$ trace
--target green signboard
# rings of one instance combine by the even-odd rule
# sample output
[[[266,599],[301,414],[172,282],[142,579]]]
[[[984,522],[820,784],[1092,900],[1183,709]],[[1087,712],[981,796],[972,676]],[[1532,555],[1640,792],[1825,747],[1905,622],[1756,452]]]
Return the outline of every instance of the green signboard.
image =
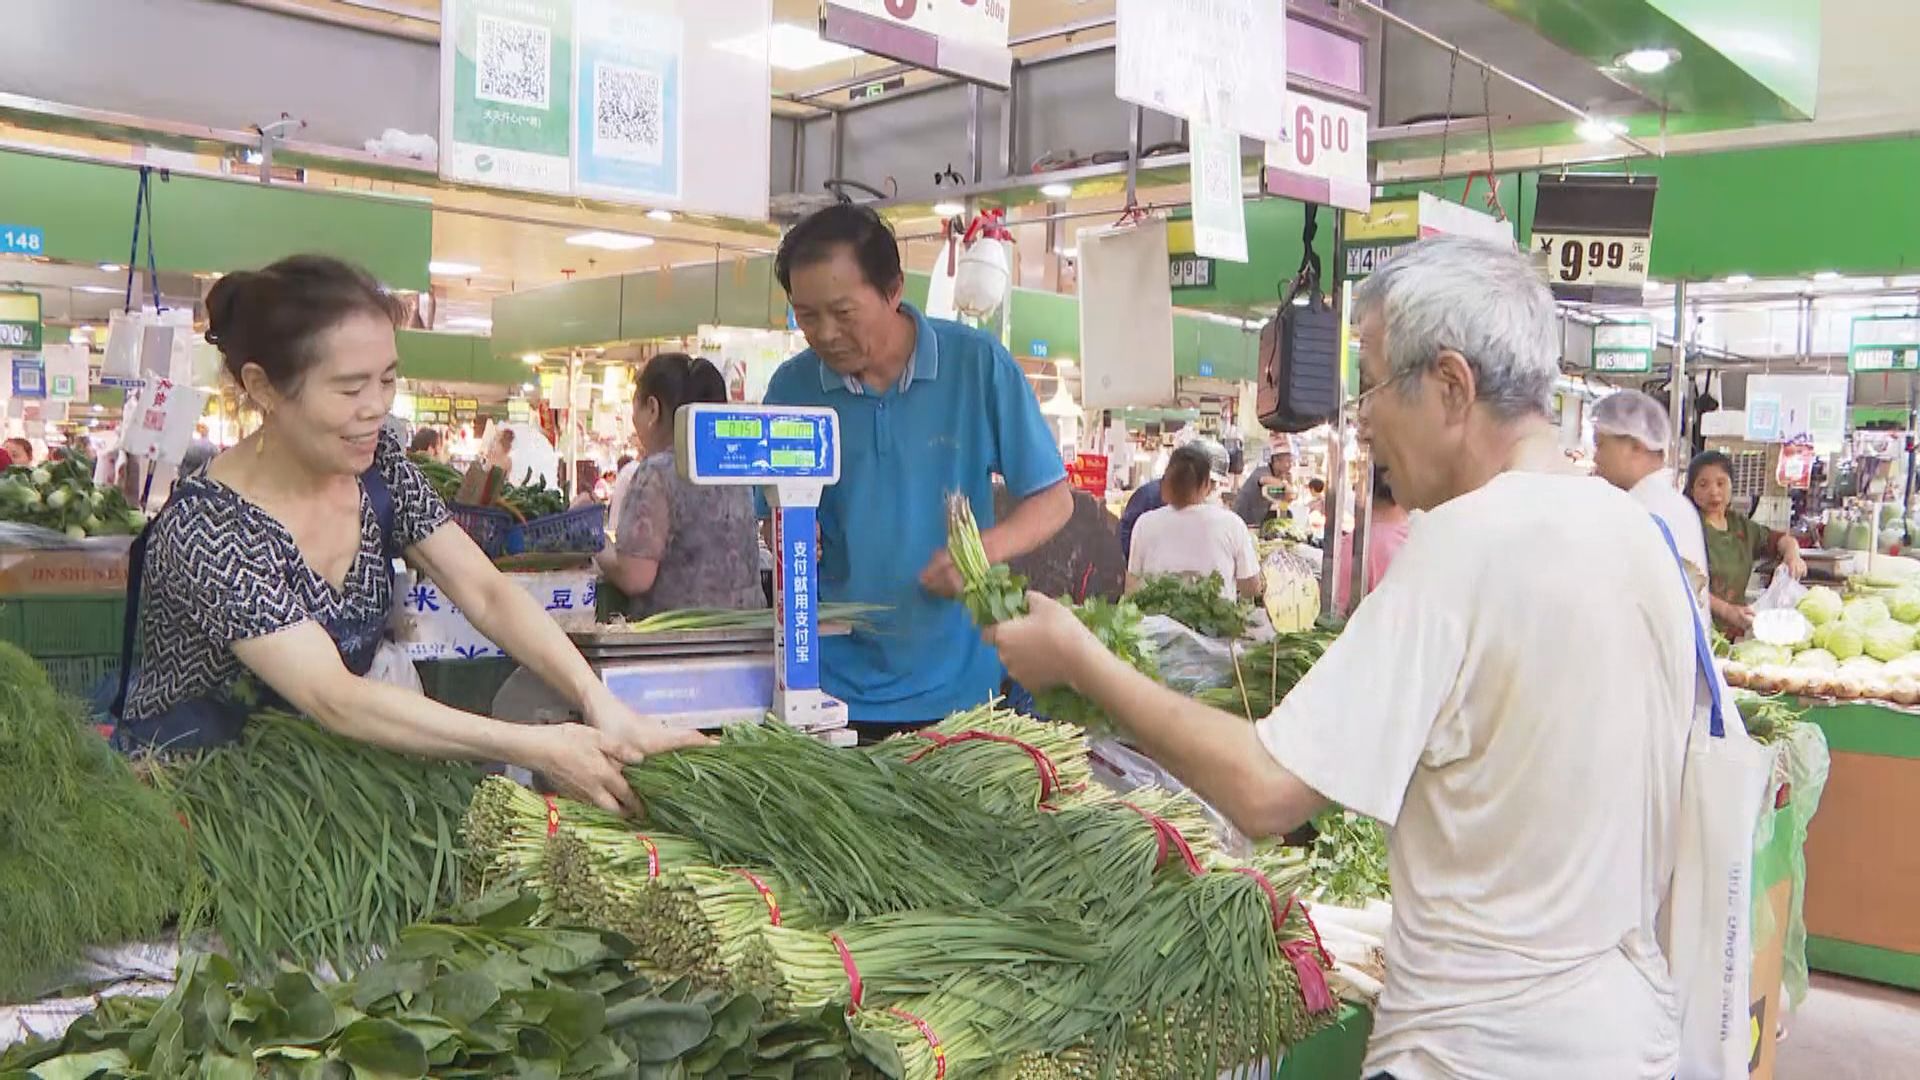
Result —
[[[0,349],[35,353],[42,348],[42,328],[41,299],[39,294],[31,292],[0,292]]]
[[[442,7],[441,173],[449,179],[530,191],[569,193],[572,187],[571,126],[574,92],[573,0],[446,0]]]
[[[1856,373],[1920,370],[1920,316],[1859,316],[1852,320],[1849,353],[1849,372]]]
[[[1657,332],[1651,323],[1646,321],[1601,322],[1593,327],[1592,367],[1596,373],[1643,373],[1651,371],[1653,357],[1657,343]]]

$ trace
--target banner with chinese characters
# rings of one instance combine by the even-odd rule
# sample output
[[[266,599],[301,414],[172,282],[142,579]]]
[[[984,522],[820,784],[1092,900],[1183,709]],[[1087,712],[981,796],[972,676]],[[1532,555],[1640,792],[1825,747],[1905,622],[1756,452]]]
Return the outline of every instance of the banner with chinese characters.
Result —
[[[432,580],[406,571],[396,582],[397,600],[392,621],[394,637],[414,660],[478,659],[504,657],[506,653],[471,624],[457,606]],[[587,630],[595,626],[598,582],[596,572],[590,569],[528,573],[510,573],[505,576],[529,595],[567,631]]]

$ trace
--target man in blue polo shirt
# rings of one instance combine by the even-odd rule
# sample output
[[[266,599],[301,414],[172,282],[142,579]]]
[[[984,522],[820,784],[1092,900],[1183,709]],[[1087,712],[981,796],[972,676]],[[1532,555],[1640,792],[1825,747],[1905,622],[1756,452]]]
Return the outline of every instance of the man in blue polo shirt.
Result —
[[[819,514],[822,548],[819,572],[823,600],[887,605],[870,630],[822,641],[823,689],[847,703],[853,725],[867,738],[927,724],[986,700],[999,690],[1004,673],[996,653],[984,643],[957,597],[963,585],[946,549],[946,496],[960,491],[970,498],[990,560],[1006,563],[1040,546],[1067,522],[1074,506],[1058,447],[1019,366],[994,338],[956,322],[929,318],[902,299],[904,280],[896,238],[875,212],[862,206],[835,205],[807,217],[786,234],[776,258],[776,273],[810,348],[781,365],[768,384],[766,403],[832,407],[840,418],[842,479],[824,492]],[[992,477],[998,474],[1019,502],[1005,520],[995,523]]]

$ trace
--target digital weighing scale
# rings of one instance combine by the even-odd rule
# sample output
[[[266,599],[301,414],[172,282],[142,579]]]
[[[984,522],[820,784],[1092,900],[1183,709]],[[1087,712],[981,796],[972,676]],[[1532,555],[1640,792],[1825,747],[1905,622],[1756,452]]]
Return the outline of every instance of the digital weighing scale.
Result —
[[[819,625],[817,508],[823,488],[839,480],[840,458],[837,418],[832,409],[738,404],[696,404],[682,407],[675,416],[677,463],[684,479],[701,486],[750,486],[763,489],[772,514],[775,563],[772,629],[636,633],[614,624],[570,635],[591,665],[618,697],[641,714],[659,717],[674,725],[711,729],[772,714],[802,731],[842,734],[847,722],[847,708],[820,688],[820,636],[850,632],[846,626]],[[549,722],[564,718],[573,710],[529,671],[521,669],[508,680],[494,700],[494,717],[521,722]]]

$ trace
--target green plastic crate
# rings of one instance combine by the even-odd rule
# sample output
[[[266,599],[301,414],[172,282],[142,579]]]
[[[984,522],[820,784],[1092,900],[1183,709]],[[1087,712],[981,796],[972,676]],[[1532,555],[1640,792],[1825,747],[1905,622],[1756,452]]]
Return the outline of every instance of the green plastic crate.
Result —
[[[122,645],[126,604],[124,595],[88,596],[37,595],[0,597],[0,639],[16,645],[36,659],[112,656],[116,662]]]
[[[47,658],[39,661],[47,672],[50,682],[56,690],[91,706],[95,693],[109,677],[117,676],[120,668],[120,658],[117,652],[111,655]]]

